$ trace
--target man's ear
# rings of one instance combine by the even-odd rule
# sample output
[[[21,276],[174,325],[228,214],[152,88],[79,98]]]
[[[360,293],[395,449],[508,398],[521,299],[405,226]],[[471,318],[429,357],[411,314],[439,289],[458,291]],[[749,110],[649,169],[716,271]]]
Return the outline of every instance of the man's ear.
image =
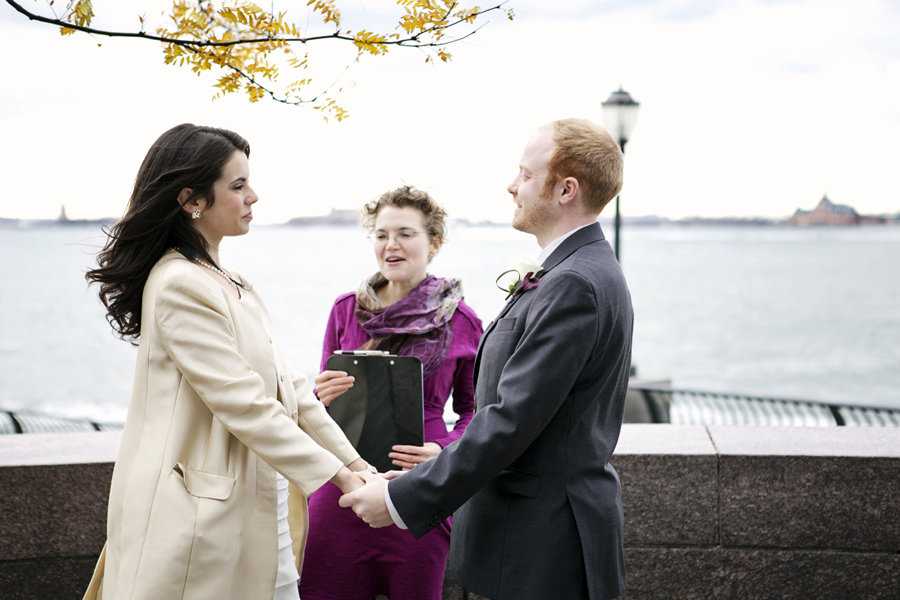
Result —
[[[178,196],[177,201],[178,205],[182,207],[182,210],[190,213],[200,207],[197,197],[189,201],[188,200],[192,193],[192,189],[186,187],[181,190]]]
[[[567,177],[561,182],[560,203],[567,204],[573,201],[577,197],[580,190],[580,187],[577,179],[573,177]]]

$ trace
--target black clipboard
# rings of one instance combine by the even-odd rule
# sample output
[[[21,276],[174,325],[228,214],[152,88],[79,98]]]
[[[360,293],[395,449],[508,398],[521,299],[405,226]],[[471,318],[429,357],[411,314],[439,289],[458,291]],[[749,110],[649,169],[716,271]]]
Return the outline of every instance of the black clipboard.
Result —
[[[424,445],[423,380],[421,361],[416,357],[399,356],[369,351],[338,351],[327,359],[327,369],[345,371],[355,377],[354,386],[330,403],[329,412],[362,457],[381,472],[396,469],[388,455],[394,444]]]

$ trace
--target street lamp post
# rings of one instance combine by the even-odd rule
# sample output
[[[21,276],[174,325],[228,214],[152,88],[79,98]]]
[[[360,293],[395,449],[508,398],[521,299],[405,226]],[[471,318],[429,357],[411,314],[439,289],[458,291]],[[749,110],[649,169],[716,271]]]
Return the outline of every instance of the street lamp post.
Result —
[[[612,93],[606,101],[602,103],[603,119],[605,125],[610,133],[618,141],[621,150],[624,154],[626,144],[636,124],[639,105],[621,86],[618,90]],[[621,263],[620,252],[620,198],[617,194],[616,201],[614,227],[615,237],[614,250],[617,258]]]

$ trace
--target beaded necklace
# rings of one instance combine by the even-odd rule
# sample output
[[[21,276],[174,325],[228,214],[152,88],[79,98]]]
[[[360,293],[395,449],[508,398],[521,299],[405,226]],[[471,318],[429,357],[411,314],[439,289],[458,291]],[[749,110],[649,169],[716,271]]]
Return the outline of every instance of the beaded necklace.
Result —
[[[176,246],[173,249],[192,261],[207,269],[212,271],[242,289],[246,289],[246,287],[240,282],[231,277],[228,273],[199,257],[195,257],[192,259],[188,258],[181,248]]]
[[[244,285],[233,278],[227,273],[221,269],[212,264],[211,264],[200,258],[193,259],[200,265],[216,273],[228,281],[234,284],[243,289]]]

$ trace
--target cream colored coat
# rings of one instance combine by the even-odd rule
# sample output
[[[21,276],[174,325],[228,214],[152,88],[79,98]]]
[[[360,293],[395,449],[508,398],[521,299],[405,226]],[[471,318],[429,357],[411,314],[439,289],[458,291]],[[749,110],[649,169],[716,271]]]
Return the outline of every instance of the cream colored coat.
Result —
[[[144,290],[141,335],[132,397],[110,491],[107,540],[85,598],[111,600],[196,599],[272,600],[277,570],[276,469],[291,481],[289,523],[299,570],[307,530],[306,497],[359,456],[313,394],[307,378],[291,371],[277,345],[268,313],[253,289],[242,290],[240,299],[229,294],[213,273],[171,251],[151,271]]]

